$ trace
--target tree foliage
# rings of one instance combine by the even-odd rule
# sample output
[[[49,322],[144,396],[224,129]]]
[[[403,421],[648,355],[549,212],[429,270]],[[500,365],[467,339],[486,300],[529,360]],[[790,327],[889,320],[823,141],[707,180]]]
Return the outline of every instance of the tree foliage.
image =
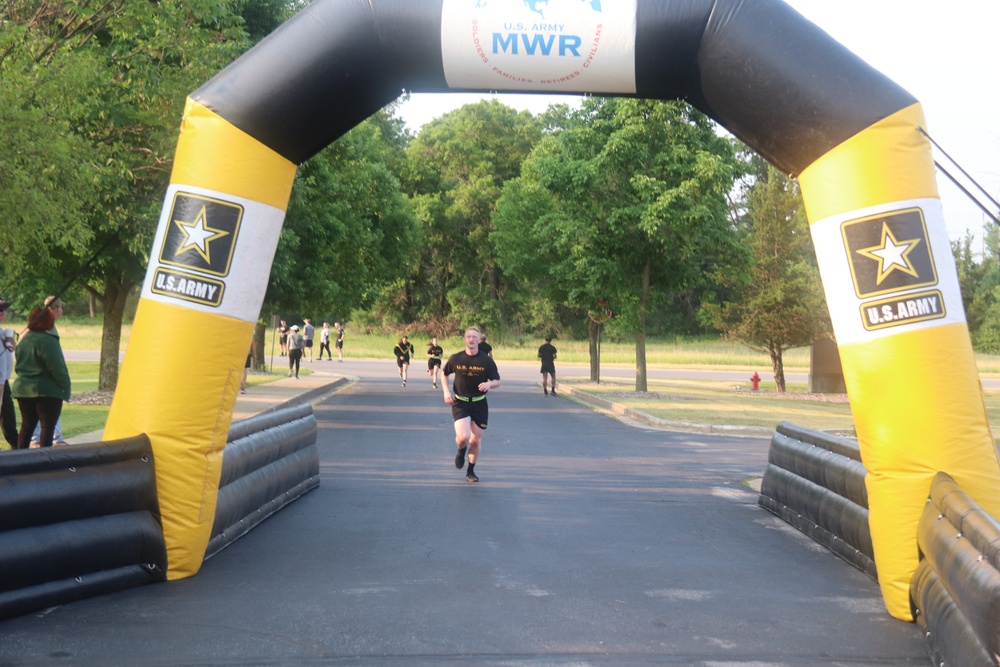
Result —
[[[530,276],[538,287],[537,291],[585,312],[599,299],[614,304],[622,323],[635,333],[637,361],[636,390],[646,391],[645,340],[649,311],[692,290],[705,289],[705,275],[739,250],[728,218],[726,196],[739,170],[732,143],[716,133],[712,122],[683,102],[588,98],[579,111],[571,111],[562,121],[548,120],[559,129],[550,133],[526,160],[521,177],[507,185],[494,218],[496,242],[501,263],[509,272]]]
[[[0,219],[4,220],[8,258],[4,290],[21,295],[20,301],[37,301],[79,273],[81,284],[101,301],[105,315],[99,388],[109,390],[117,383],[120,330],[127,295],[141,282],[170,171],[185,96],[248,46],[242,18],[227,0],[92,1],[88,0],[12,0],[4,5],[4,26],[0,44],[0,115],[0,151],[7,153],[0,169]],[[100,247],[107,249],[91,263],[86,263]]]
[[[401,285],[395,303],[405,320],[419,319],[448,322],[455,328],[461,323],[477,323],[492,331],[502,332],[513,309],[505,301],[515,290],[513,281],[499,269],[490,235],[493,210],[504,183],[517,176],[523,160],[540,136],[539,125],[529,113],[516,111],[494,100],[464,106],[426,125],[408,147],[405,186],[411,194],[414,209],[421,226],[421,240],[418,254],[419,270]]]
[[[287,215],[272,268],[270,281],[265,300],[265,310],[314,318],[323,317],[344,321],[353,310],[370,307],[385,285],[414,269],[414,250],[418,233],[410,205],[389,165],[402,161],[399,138],[403,126],[382,110],[303,164],[298,171]]]
[[[717,276],[733,290],[732,299],[719,303],[706,303],[704,310],[705,317],[731,338],[745,343],[753,349],[769,353],[778,393],[785,391],[782,352],[790,348],[807,345],[817,336],[830,331],[829,317],[822,291],[798,184],[770,165],[764,166],[758,161],[757,178],[747,193],[743,232],[750,255],[749,271]]]

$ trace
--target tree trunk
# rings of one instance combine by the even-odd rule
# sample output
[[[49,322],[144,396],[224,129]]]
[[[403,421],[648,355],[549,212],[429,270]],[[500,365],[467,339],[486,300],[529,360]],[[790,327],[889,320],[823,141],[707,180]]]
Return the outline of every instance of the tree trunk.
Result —
[[[635,391],[644,392],[648,391],[647,376],[645,334],[650,283],[651,261],[648,258],[643,268],[636,337],[636,378]]]
[[[438,317],[443,320],[448,315],[448,305],[447,296],[450,279],[450,274],[449,265],[446,265],[443,270],[441,280],[438,302]]]
[[[119,358],[121,343],[121,329],[127,298],[133,284],[113,276],[106,276],[103,300],[104,310],[98,391],[115,391],[119,374]]]
[[[89,313],[90,319],[94,319],[96,316],[96,298],[93,292],[88,291]]]
[[[600,361],[599,340],[601,324],[596,323],[592,318],[588,318],[589,357],[590,359],[590,382],[600,383]]]
[[[769,345],[769,353],[772,364],[772,369],[775,381],[776,389],[776,393],[786,393],[786,385],[783,368],[783,358],[781,348],[773,345]]]
[[[258,321],[255,326],[252,343],[252,353],[251,370],[258,372],[266,369],[266,357],[265,342],[267,331],[267,325]]]

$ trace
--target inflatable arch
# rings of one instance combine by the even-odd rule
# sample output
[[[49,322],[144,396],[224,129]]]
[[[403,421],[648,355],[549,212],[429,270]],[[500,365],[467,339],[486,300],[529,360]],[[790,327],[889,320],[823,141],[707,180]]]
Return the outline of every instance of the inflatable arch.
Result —
[[[187,100],[173,169],[120,383],[106,427],[108,439],[147,433],[154,447],[170,579],[192,576],[200,567],[212,527],[222,455],[249,338],[257,320],[297,165],[406,91],[500,90],[600,94],[688,100],[787,173],[799,175],[846,377],[868,479],[871,528],[883,597],[891,615],[909,620],[908,583],[918,561],[916,529],[934,474],[945,470],[990,514],[1000,517],[1000,466],[987,420],[938,194],[921,106],[914,98],[779,0],[317,0],[195,92]]]

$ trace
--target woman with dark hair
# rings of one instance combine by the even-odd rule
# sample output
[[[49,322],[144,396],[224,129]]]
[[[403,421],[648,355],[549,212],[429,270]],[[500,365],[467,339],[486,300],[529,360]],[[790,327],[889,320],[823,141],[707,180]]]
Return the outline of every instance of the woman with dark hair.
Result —
[[[35,308],[29,318],[28,333],[23,336],[18,346],[15,370],[17,377],[12,388],[12,394],[17,401],[21,415],[21,426],[18,436],[18,449],[28,449],[36,424],[41,424],[39,442],[42,447],[52,446],[55,426],[61,413],[63,401],[70,400],[71,382],[58,334],[54,329],[56,317],[50,308]]]

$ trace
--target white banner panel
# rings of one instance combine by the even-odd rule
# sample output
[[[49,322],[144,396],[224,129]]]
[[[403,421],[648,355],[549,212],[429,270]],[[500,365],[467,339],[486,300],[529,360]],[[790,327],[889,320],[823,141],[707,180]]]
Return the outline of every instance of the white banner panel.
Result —
[[[636,0],[444,0],[442,12],[442,51],[445,76],[449,87],[456,89],[548,91],[556,92],[635,93],[635,56]]]
[[[814,223],[810,227],[838,345],[860,342],[920,329],[965,322],[961,293],[941,206],[939,199],[922,199],[885,204],[828,218]]]
[[[197,187],[173,184],[167,191],[141,297],[256,323],[268,283],[270,270],[284,218],[284,211],[261,203]]]

